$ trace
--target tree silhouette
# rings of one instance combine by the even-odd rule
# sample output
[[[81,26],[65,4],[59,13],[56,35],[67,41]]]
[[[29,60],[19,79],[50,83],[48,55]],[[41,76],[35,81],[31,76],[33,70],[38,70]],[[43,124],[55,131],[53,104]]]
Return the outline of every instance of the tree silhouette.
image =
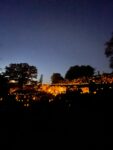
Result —
[[[0,96],[5,98],[5,96],[6,98],[9,92],[9,86],[7,78],[4,77],[4,75],[0,74]]]
[[[87,66],[81,65],[83,66],[74,65],[76,66],[71,66],[67,72],[66,73],[65,78],[69,80],[71,80],[81,77],[89,77],[94,75],[94,70],[96,70],[92,67],[88,65]]]
[[[53,75],[51,77],[51,81],[54,85],[54,83],[59,83],[63,81],[64,81],[64,79],[61,75],[60,73],[53,73]]]
[[[5,70],[6,70],[4,74],[8,79],[9,80],[13,80],[17,81],[19,86],[22,88],[23,88],[23,85],[30,81],[33,81],[33,79],[37,78],[37,68],[34,66],[30,66],[29,64],[25,63],[20,63],[16,64],[11,64],[8,66],[6,66]]]
[[[109,59],[110,63],[110,68],[112,68],[113,70],[113,34],[112,32],[112,36],[109,41],[105,43],[106,47],[105,51],[105,55],[111,59]]]

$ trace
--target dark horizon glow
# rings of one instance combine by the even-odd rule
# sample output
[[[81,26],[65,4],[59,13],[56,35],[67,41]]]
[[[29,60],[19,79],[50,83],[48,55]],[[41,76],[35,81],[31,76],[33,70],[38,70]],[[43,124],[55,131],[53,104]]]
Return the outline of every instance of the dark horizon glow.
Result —
[[[3,68],[11,63],[18,63],[25,62],[31,65],[35,65],[38,69],[39,74],[38,79],[42,73],[44,77],[44,82],[50,82],[50,77],[53,73],[58,72],[64,76],[66,72],[70,66],[79,65],[90,65],[96,69],[96,71],[105,72],[111,72],[111,69],[109,67],[109,60],[105,57],[104,53],[105,49],[105,42],[109,40],[113,31],[113,0],[0,0],[0,68]]]

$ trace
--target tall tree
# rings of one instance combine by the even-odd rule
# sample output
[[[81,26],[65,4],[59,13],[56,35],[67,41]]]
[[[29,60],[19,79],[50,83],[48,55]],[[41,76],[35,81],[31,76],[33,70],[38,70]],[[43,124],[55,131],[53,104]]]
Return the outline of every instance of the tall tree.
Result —
[[[5,70],[6,70],[4,74],[9,80],[13,80],[17,81],[19,86],[22,88],[23,88],[23,85],[30,81],[31,81],[36,78],[37,78],[37,68],[34,66],[30,66],[29,64],[25,63],[16,63],[18,64],[14,63],[16,64],[11,64],[8,66],[6,66]]]
[[[113,32],[111,37],[110,40],[105,43],[106,46],[105,51],[105,55],[109,58],[110,64],[110,68],[112,68],[113,70]]]
[[[83,77],[89,77],[94,75],[94,70],[96,70],[92,67],[88,65],[87,66],[81,65],[83,66],[74,65],[76,66],[71,66],[67,72],[66,73],[65,78],[69,80],[78,79],[76,78]]]
[[[64,81],[64,79],[61,75],[60,73],[53,73],[53,75],[51,77],[51,81],[54,85],[54,83],[59,83],[63,81]]]

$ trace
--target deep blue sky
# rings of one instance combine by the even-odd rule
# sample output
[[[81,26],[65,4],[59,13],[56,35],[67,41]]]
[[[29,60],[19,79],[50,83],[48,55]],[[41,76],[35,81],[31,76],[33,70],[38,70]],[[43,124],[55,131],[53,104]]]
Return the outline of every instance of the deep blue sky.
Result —
[[[113,31],[113,0],[0,0],[0,68],[4,68],[11,63],[15,63],[26,62],[37,67],[39,72],[39,78],[42,73],[44,76],[44,82],[50,81],[50,76],[55,72],[59,72],[64,76],[69,67],[75,65],[90,65],[96,69],[102,72],[110,72],[108,59],[104,55],[105,46],[105,42],[110,38]]]

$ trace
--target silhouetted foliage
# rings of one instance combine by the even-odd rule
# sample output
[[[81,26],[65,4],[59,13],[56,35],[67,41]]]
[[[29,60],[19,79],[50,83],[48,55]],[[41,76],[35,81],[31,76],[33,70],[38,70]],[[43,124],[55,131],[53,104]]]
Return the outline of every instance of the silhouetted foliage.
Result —
[[[60,73],[53,73],[53,76],[52,74],[51,79],[52,83],[58,83],[64,81],[64,79],[61,75]]]
[[[9,86],[7,78],[4,77],[4,75],[0,75],[0,96],[2,97],[6,97],[8,95],[9,91]]]
[[[70,67],[68,71],[66,73],[65,78],[69,80],[71,80],[81,77],[89,77],[94,75],[94,70],[96,70],[92,67],[88,65],[86,66],[82,65],[82,66],[75,65],[77,66],[74,66]]]
[[[110,60],[110,68],[113,68],[113,34],[112,32],[112,36],[109,41],[105,43],[106,47],[105,51],[105,55],[110,58],[109,62]]]
[[[8,79],[9,80],[13,80],[17,81],[19,86],[22,88],[24,84],[25,84],[30,81],[30,82],[33,81],[34,78],[37,78],[37,68],[34,66],[30,66],[29,64],[25,63],[19,63],[17,64],[11,64],[5,68],[6,70],[4,74]]]

